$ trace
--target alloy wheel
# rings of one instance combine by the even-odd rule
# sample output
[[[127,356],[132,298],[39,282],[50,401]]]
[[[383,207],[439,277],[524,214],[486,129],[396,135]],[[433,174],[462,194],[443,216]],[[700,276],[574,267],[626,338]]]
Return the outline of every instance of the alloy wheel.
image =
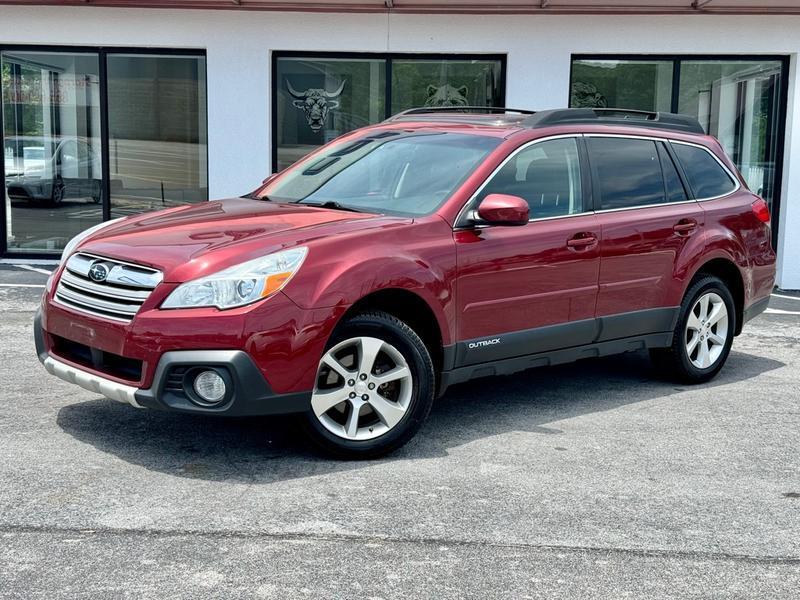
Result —
[[[372,337],[356,337],[342,341],[326,352],[320,361],[317,380],[311,399],[312,411],[321,424],[330,432],[343,439],[361,441],[374,439],[390,431],[403,419],[411,403],[413,388],[413,376],[406,359],[394,346],[383,340]]]
[[[688,358],[697,369],[708,369],[716,363],[722,354],[729,335],[729,319],[727,307],[722,298],[716,292],[708,292],[698,298],[691,310],[688,317],[685,334],[685,345]]]

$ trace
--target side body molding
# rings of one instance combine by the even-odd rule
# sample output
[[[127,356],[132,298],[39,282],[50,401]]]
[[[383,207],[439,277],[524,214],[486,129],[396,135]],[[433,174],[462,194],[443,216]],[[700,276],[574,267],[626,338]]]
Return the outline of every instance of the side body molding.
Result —
[[[667,347],[672,343],[673,332],[679,315],[680,306],[644,310],[583,320],[528,330],[504,333],[478,339],[459,341],[444,354],[452,356],[452,369],[443,372],[441,390],[442,394],[447,386],[480,377],[512,373],[531,368],[571,362],[581,359],[608,355],[648,348]]]

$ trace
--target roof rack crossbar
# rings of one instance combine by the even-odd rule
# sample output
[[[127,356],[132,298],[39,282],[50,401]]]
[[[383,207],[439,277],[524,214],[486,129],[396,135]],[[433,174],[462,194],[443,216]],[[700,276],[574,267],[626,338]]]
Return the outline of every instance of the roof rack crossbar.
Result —
[[[387,121],[392,121],[406,116],[423,114],[460,112],[467,113],[486,113],[490,114],[499,113],[513,113],[523,115],[534,115],[535,111],[524,109],[517,109],[504,107],[482,106],[440,106],[438,107],[417,107],[408,109],[391,116]]]
[[[688,115],[663,112],[655,112],[629,109],[607,108],[571,108],[540,111],[528,117],[523,121],[522,125],[535,128],[560,125],[583,124],[601,124],[605,123],[619,125],[621,124],[659,129],[667,129],[700,134],[705,134],[704,130],[697,119]]]

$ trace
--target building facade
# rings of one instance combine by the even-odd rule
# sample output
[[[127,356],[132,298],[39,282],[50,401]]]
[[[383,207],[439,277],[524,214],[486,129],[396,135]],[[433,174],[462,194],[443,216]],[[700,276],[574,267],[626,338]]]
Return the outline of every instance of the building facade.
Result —
[[[100,221],[140,211],[246,194],[272,171],[282,169],[318,145],[356,127],[378,122],[398,111],[417,105],[489,105],[539,109],[573,106],[615,107],[682,112],[695,115],[706,129],[720,139],[750,185],[772,204],[780,287],[800,290],[800,92],[796,62],[800,49],[800,15],[638,14],[431,14],[407,12],[300,12],[4,5],[0,7],[0,62],[2,77],[5,202],[1,210],[0,253],[7,257],[54,257],[73,234]]]

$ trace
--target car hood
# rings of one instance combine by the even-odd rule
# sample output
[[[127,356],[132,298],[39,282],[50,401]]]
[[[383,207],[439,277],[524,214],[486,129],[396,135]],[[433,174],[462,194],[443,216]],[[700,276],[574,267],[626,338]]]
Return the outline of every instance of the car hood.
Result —
[[[402,218],[329,209],[299,204],[282,204],[261,200],[236,198],[174,208],[129,218],[102,229],[79,245],[78,250],[153,267],[162,271],[166,282],[181,282],[212,273],[235,264],[292,246],[312,244],[315,239],[379,227],[387,227],[410,221]]]

